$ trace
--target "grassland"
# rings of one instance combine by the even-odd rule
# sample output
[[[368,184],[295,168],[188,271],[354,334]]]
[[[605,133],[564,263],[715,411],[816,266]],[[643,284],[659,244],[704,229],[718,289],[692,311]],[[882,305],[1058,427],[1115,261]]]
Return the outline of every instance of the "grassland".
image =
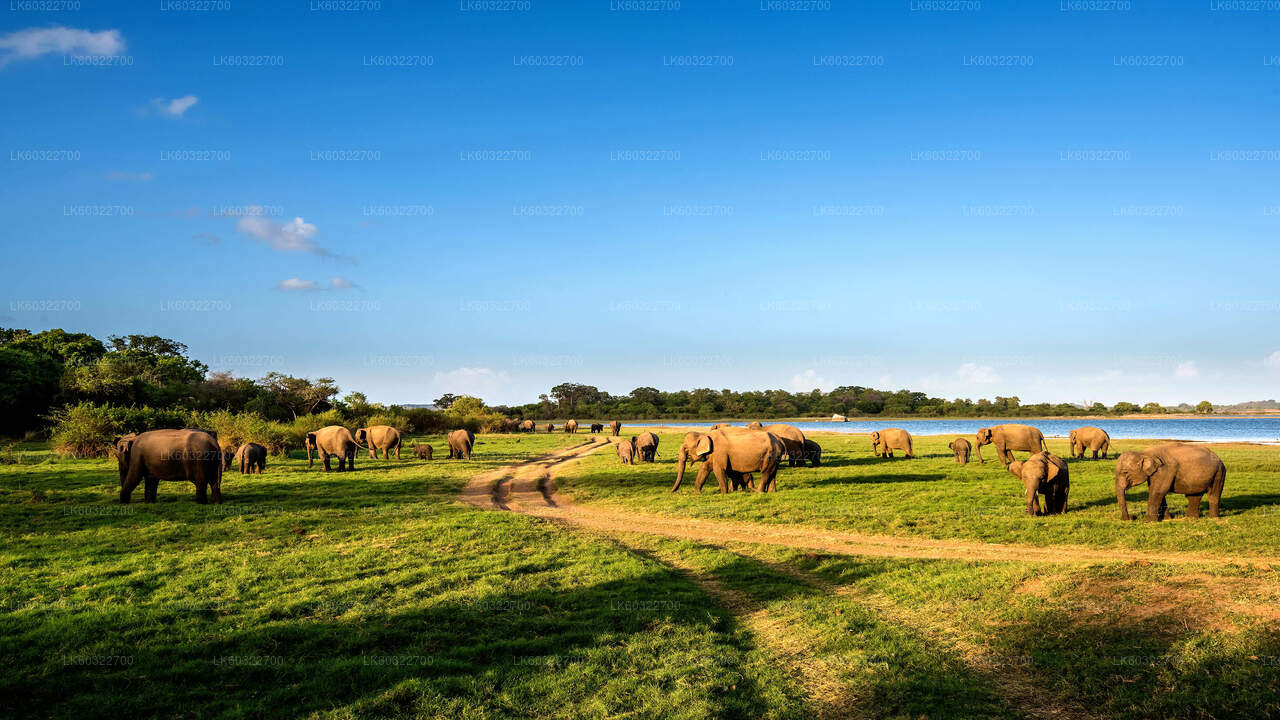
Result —
[[[271,459],[265,476],[227,475],[224,506],[196,506],[190,486],[162,483],[158,504],[116,505],[117,477],[113,462],[53,460],[37,446],[23,451],[23,465],[0,465],[0,715],[7,717],[641,717],[645,718],[972,717],[1265,717],[1280,714],[1280,584],[1268,568],[1232,565],[1235,556],[1275,554],[1275,471],[1280,469],[1280,448],[1219,448],[1229,469],[1223,519],[1149,524],[1116,521],[1109,462],[1072,462],[1071,514],[1057,519],[1022,516],[1017,482],[995,465],[954,467],[942,440],[921,439],[919,460],[874,460],[864,439],[824,437],[825,467],[783,469],[777,495],[669,493],[677,435],[663,435],[659,464],[620,468],[611,453],[597,452],[559,470],[560,491],[578,503],[643,513],[1023,544],[1191,550],[1222,560],[1195,564],[977,562],[847,556],[748,543],[696,542],[596,530],[460,504],[457,494],[471,478],[581,441],[559,434],[483,436],[472,461],[359,461],[357,472],[321,474],[300,459]]]

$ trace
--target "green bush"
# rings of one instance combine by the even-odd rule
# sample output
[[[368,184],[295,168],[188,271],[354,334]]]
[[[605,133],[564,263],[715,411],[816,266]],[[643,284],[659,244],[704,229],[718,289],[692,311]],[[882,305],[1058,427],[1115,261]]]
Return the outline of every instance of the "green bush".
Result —
[[[62,456],[79,458],[104,456],[108,453],[114,440],[122,433],[120,422],[111,417],[110,408],[89,403],[81,403],[55,410],[51,417],[54,424],[51,439],[53,452]]]
[[[410,425],[409,419],[404,415],[387,413],[373,415],[366,418],[357,427],[369,427],[377,425],[386,425],[394,428],[402,434],[406,434],[409,431]]]
[[[215,431],[222,447],[232,450],[249,441],[263,445],[272,455],[281,455],[291,447],[296,445],[291,427],[277,422],[270,421],[254,413],[233,413],[225,410],[196,414],[191,415],[192,425]]]

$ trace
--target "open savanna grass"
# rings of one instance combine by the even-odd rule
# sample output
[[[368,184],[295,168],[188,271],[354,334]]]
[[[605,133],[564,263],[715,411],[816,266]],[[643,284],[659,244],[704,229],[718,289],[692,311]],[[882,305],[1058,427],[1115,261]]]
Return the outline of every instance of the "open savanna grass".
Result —
[[[696,582],[660,562],[608,542],[577,535],[528,517],[473,508],[456,500],[457,492],[475,475],[585,439],[543,435],[482,436],[471,461],[445,461],[442,438],[435,437],[436,461],[360,459],[355,472],[324,474],[301,459],[270,458],[263,476],[225,475],[223,505],[196,505],[190,484],[162,482],[157,504],[117,504],[118,478],[114,460],[62,460],[26,447],[22,465],[0,465],[0,711],[2,717],[425,717],[458,718],[544,717],[804,717],[801,688],[751,641],[750,634]]]
[[[1185,519],[1185,498],[1170,494],[1170,507],[1178,517],[1164,523],[1120,522],[1113,483],[1115,453],[1146,448],[1157,441],[1114,440],[1109,460],[1069,460],[1071,484],[1067,515],[1031,518],[1025,514],[1021,481],[1001,468],[990,445],[984,448],[986,464],[957,465],[946,446],[951,436],[915,437],[916,459],[873,457],[868,435],[813,435],[823,448],[823,466],[795,468],[782,464],[776,494],[740,493],[718,495],[713,474],[700,495],[692,488],[698,465],[690,465],[679,493],[669,493],[676,471],[676,456],[684,432],[660,432],[659,459],[655,464],[621,465],[612,451],[605,449],[564,470],[559,479],[560,491],[580,502],[669,515],[815,526],[834,530],[1041,545],[1076,545],[1110,548],[1223,552],[1224,562],[1237,555],[1277,555],[1275,538],[1280,535],[1280,447],[1240,444],[1210,445],[1228,467],[1220,519]],[[1127,492],[1131,513],[1145,514],[1146,486]],[[1051,452],[1068,455],[1066,439],[1048,438]]]

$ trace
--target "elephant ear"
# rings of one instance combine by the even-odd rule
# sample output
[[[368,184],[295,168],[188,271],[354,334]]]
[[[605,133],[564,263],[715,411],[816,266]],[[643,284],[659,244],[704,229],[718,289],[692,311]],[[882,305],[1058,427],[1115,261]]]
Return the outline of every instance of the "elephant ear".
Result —
[[[1141,462],[1142,472],[1149,478],[1165,464],[1161,458],[1153,456],[1144,456]]]
[[[952,441],[947,444],[948,449],[954,450],[955,441]]]
[[[1009,464],[1009,472],[1016,476],[1021,477],[1021,473],[1024,462],[1015,460]]]
[[[1045,458],[1046,468],[1046,480],[1051,481],[1055,479],[1060,472],[1060,468],[1057,463],[1052,462],[1048,457]]]
[[[708,454],[712,451],[712,441],[710,437],[705,435],[699,439],[694,454],[697,457],[702,457]]]
[[[873,431],[870,437],[873,442],[879,442],[880,438],[880,434],[879,431]]]
[[[132,446],[136,438],[136,434],[130,434],[117,439],[115,446],[117,454],[123,459],[127,460],[129,456]]]

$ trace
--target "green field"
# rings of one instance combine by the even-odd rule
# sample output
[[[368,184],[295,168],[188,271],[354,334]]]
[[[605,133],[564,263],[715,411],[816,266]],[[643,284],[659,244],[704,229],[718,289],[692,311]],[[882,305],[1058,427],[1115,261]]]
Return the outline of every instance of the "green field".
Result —
[[[157,504],[119,506],[115,461],[55,459],[35,445],[20,450],[22,464],[0,465],[0,654],[0,717],[806,718],[811,717],[1263,717],[1280,715],[1280,585],[1266,566],[1232,564],[1235,557],[1276,555],[1279,449],[1239,446],[1218,449],[1229,469],[1221,519],[1151,524],[1116,520],[1109,461],[1073,461],[1070,513],[1060,518],[1022,516],[1019,483],[995,464],[954,466],[942,439],[920,438],[917,461],[874,459],[865,438],[820,437],[828,460],[822,468],[784,468],[774,495],[669,493],[678,434],[663,434],[658,464],[622,468],[607,448],[559,471],[560,492],[578,504],[645,513],[1009,543],[1191,551],[1212,557],[1204,563],[1091,562],[1044,564],[845,556],[770,545],[698,542],[594,530],[466,505],[456,498],[469,478],[585,439],[556,435],[482,436],[472,461],[445,461],[440,437],[435,462],[359,460],[356,472],[322,474],[302,460],[271,458],[264,476],[226,475],[223,506],[198,506],[188,484],[162,483]]]

